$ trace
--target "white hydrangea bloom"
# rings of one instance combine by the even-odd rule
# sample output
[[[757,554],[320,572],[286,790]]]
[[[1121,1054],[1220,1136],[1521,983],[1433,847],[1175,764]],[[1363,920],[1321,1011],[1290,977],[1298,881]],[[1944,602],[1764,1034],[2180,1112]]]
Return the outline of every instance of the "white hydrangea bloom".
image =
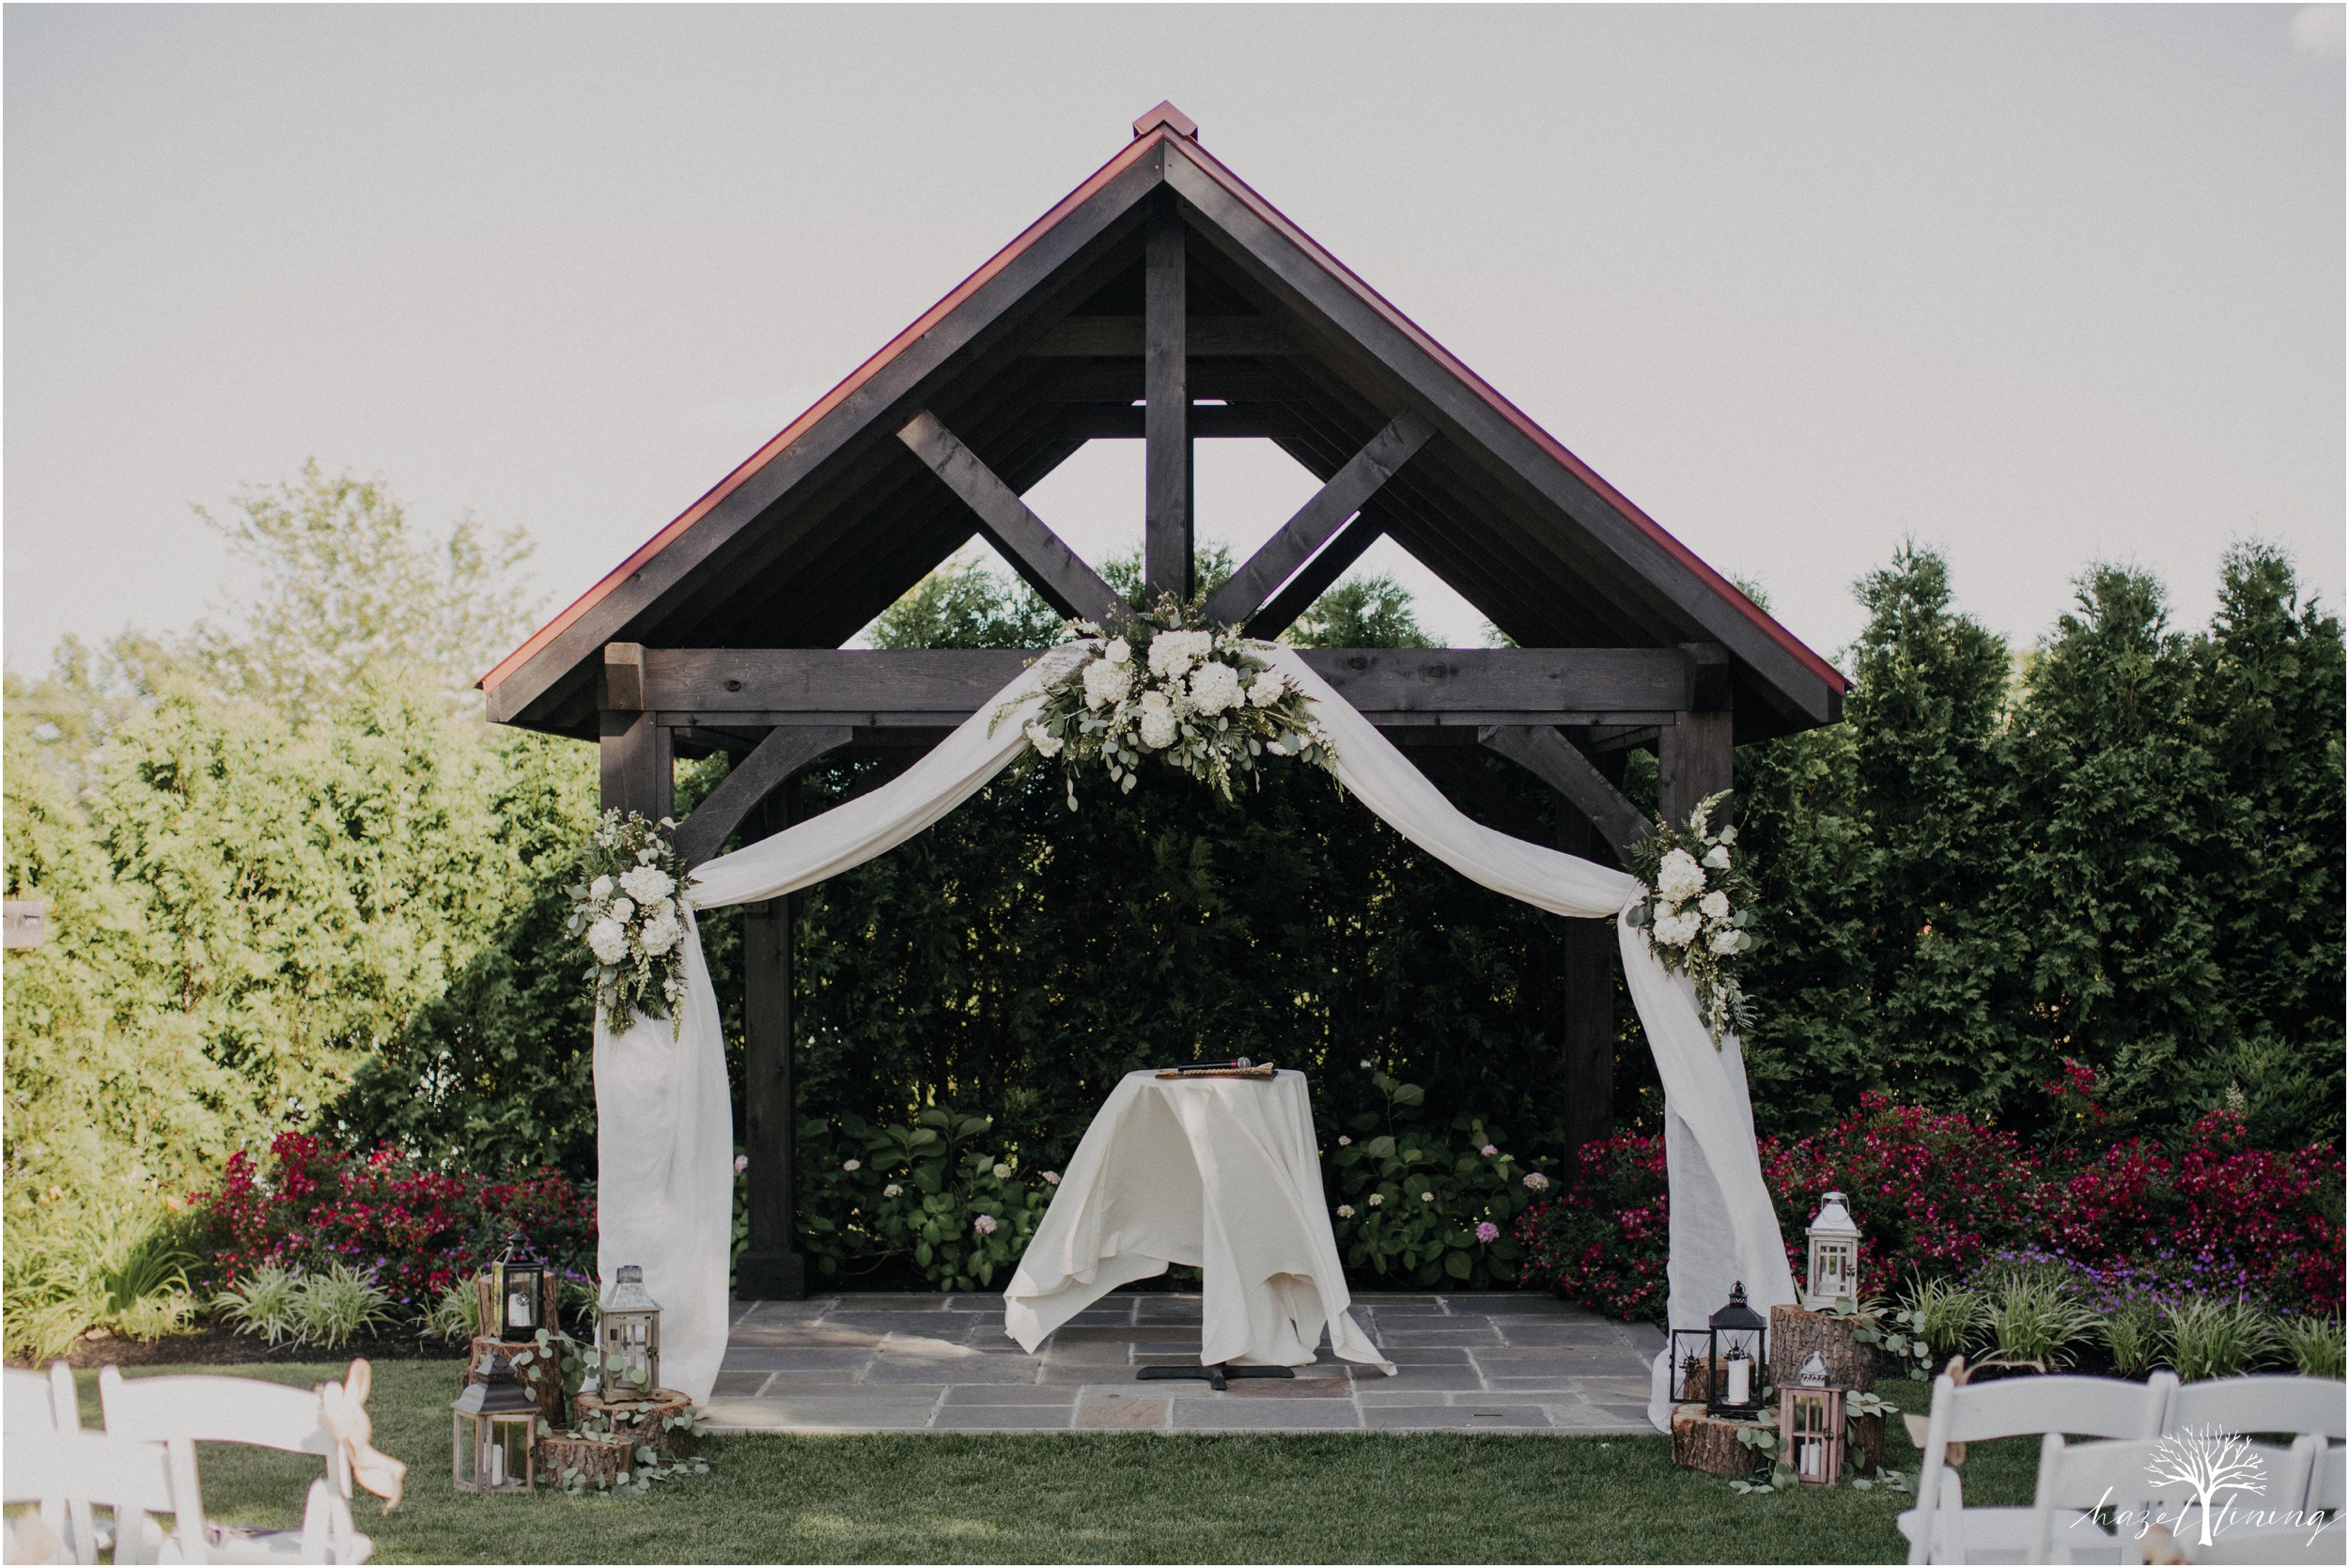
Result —
[[[1237,705],[1241,700],[1241,690],[1237,672],[1231,664],[1211,660],[1198,667],[1190,678],[1189,691],[1192,704],[1201,713],[1211,717]]]
[[[1048,759],[1055,755],[1063,749],[1064,741],[1059,737],[1053,736],[1039,723],[1031,722],[1025,729],[1024,734],[1038,753]]]
[[[1703,916],[1712,921],[1723,921],[1729,918],[1731,911],[1728,896],[1718,889],[1704,894],[1697,906]]]
[[[1698,935],[1702,924],[1701,919],[1695,912],[1683,910],[1658,917],[1652,925],[1656,939],[1669,946],[1685,949]]]
[[[1337,1217],[1343,1219],[1353,1218],[1357,1211],[1351,1204],[1340,1204],[1335,1211]]]
[[[668,952],[682,939],[683,931],[672,907],[664,904],[661,910],[649,919],[640,931],[639,943],[645,953],[655,955]]]
[[[1124,701],[1132,688],[1133,673],[1130,665],[1096,659],[1085,666],[1082,675],[1084,696],[1088,708],[1097,710]]]
[[[1004,1163],[996,1163],[991,1169],[992,1175],[999,1180],[1007,1179],[1011,1174],[1011,1167]]]
[[[614,900],[607,912],[608,918],[623,924],[633,919],[636,913],[636,905],[629,897],[621,897]]]
[[[1154,750],[1162,749],[1173,744],[1177,737],[1177,722],[1170,707],[1146,708],[1142,714],[1139,727],[1141,739],[1144,747]]]
[[[1372,1193],[1367,1199],[1368,1205],[1374,1207],[1382,1205],[1384,1201],[1383,1195],[1378,1193]]]
[[[594,923],[587,931],[586,941],[599,963],[615,964],[625,959],[629,951],[628,936],[624,925],[617,921],[609,918]]]
[[[1742,934],[1733,928],[1723,928],[1714,935],[1709,944],[1712,952],[1722,956],[1733,956],[1739,951]]]
[[[622,890],[641,906],[648,906],[665,898],[675,890],[674,878],[655,865],[641,864],[624,873],[619,879]]]
[[[1162,678],[1178,678],[1187,674],[1192,666],[1206,658],[1214,646],[1212,634],[1206,631],[1180,630],[1159,632],[1152,639],[1148,658],[1151,673]]]
[[[1526,1172],[1522,1179],[1523,1185],[1529,1189],[1536,1192],[1546,1190],[1550,1185],[1549,1177],[1538,1172]]]
[[[1254,706],[1261,708],[1273,706],[1286,694],[1287,687],[1285,677],[1279,670],[1268,669],[1260,673],[1248,690],[1248,700]]]
[[[853,1172],[861,1169],[861,1161],[853,1158],[844,1162],[842,1168],[845,1172]]]
[[[883,1188],[882,1197],[893,1199],[902,1195],[903,1189],[899,1184],[890,1183]]]
[[[1673,848],[1663,857],[1659,866],[1657,891],[1666,903],[1675,905],[1696,896],[1704,890],[1706,881],[1703,872],[1695,859],[1683,849]]]

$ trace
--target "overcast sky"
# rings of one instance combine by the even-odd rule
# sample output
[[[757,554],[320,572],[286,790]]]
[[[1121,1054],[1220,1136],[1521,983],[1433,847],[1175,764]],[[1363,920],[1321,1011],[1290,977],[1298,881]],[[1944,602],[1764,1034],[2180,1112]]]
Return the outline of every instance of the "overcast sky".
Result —
[[[9,7],[5,11],[5,655],[9,669],[38,672],[60,634],[185,626],[238,584],[232,563],[189,509],[318,459],[387,480],[419,521],[526,526],[550,610],[586,587],[1121,147],[1133,116],[1169,97],[1200,122],[1206,146],[1707,560],[1761,584],[1793,629],[1830,655],[1859,628],[1848,584],[1911,535],[1949,552],[1961,606],[2019,641],[2044,633],[2089,561],[2131,560],[2163,575],[2184,623],[2208,616],[2220,551],[2247,535],[2282,541],[2328,604],[2342,599],[2344,516],[2343,10],[2339,7],[951,8]],[[1095,562],[1140,540],[1140,443],[1093,445],[1030,497]],[[1313,489],[1309,477],[1258,442],[1202,443],[1200,532],[1247,548]],[[1410,577],[1433,630],[1474,644],[1482,618],[1386,545],[1372,561]]]

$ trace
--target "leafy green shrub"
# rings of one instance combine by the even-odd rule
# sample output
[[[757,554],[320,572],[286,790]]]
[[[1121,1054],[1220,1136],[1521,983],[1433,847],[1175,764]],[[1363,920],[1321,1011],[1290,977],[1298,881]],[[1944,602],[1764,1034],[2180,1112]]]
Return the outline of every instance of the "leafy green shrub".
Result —
[[[2184,1382],[2237,1375],[2254,1367],[2277,1346],[2277,1332],[2266,1313],[2249,1302],[2198,1298],[2171,1304],[2163,1309],[2170,1364]]]
[[[2345,1345],[2342,1319],[2336,1315],[2306,1315],[2283,1318],[2277,1325],[2278,1341],[2296,1369],[2303,1375],[2341,1379],[2344,1374],[2344,1360],[2349,1358],[2349,1345]]]
[[[288,1338],[298,1342],[305,1331],[301,1312],[300,1281],[291,1271],[274,1265],[264,1265],[247,1271],[238,1285],[216,1293],[213,1305],[242,1333],[257,1334],[272,1346]]]
[[[995,1120],[941,1103],[923,1109],[909,1125],[876,1126],[854,1115],[802,1121],[801,1136],[818,1158],[803,1161],[801,1243],[824,1277],[839,1277],[852,1261],[905,1260],[940,1290],[973,1291],[989,1286],[1017,1263],[1048,1208],[1058,1173],[1026,1167],[1019,1155],[989,1138]]]
[[[1515,1234],[1517,1218],[1536,1196],[1525,1180],[1529,1169],[1498,1146],[1502,1134],[1480,1118],[1462,1111],[1444,1128],[1418,1125],[1425,1092],[1374,1070],[1369,1081],[1386,1101],[1386,1113],[1365,1112],[1352,1119],[1353,1134],[1340,1137],[1332,1160],[1342,1202],[1336,1206],[1336,1234],[1347,1265],[1423,1287],[1452,1283],[1473,1289],[1516,1281],[1522,1247]]]

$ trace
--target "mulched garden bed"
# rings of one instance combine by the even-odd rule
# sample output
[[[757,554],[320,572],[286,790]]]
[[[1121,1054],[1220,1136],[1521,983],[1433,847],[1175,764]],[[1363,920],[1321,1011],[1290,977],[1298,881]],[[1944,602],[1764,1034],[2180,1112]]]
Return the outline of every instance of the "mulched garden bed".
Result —
[[[117,1336],[80,1339],[61,1358],[76,1370],[104,1366],[203,1365],[343,1362],[358,1357],[376,1361],[462,1360],[468,1352],[465,1343],[412,1334],[354,1339],[338,1347],[282,1343],[272,1348],[257,1337],[237,1333],[225,1327],[212,1326],[150,1342]]]

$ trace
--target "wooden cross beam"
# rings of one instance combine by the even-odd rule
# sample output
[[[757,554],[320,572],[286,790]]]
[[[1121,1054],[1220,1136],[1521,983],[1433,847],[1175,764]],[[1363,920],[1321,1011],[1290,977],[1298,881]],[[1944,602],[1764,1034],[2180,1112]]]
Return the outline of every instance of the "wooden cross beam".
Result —
[[[1278,638],[1374,544],[1383,532],[1383,524],[1365,512],[1346,526],[1252,617],[1244,629],[1246,636],[1270,641]]]
[[[748,755],[741,758],[676,831],[676,845],[690,867],[713,858],[726,840],[771,793],[818,756],[850,743],[856,735],[852,727],[838,725],[793,725],[774,727]]]
[[[926,410],[900,430],[900,439],[976,513],[988,536],[1058,613],[1104,624],[1126,618],[1125,602],[974,454]]]
[[[1220,626],[1246,622],[1283,582],[1335,534],[1435,432],[1431,425],[1408,410],[1398,414],[1346,463],[1206,601],[1206,618]]]

